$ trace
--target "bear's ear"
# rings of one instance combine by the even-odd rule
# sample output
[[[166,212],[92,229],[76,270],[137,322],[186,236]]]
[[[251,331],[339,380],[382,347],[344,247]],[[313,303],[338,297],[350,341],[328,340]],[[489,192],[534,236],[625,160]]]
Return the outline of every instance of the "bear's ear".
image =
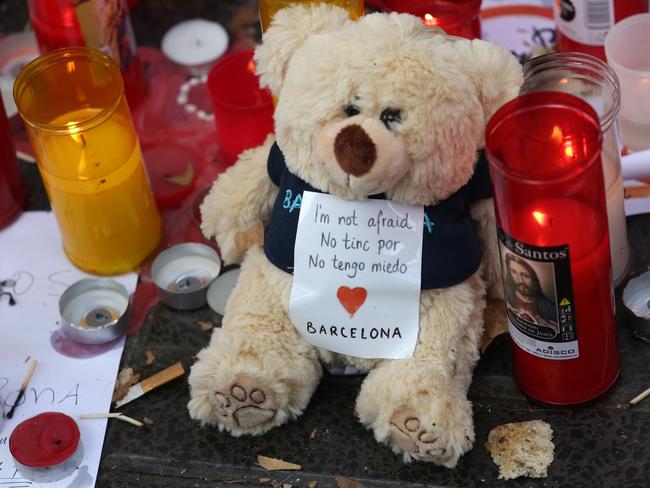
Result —
[[[271,24],[263,35],[262,44],[256,48],[254,57],[256,64],[256,70],[260,78],[260,85],[269,88],[274,95],[278,95],[283,82],[287,67],[290,59],[294,53],[311,34],[340,30],[350,20],[346,11],[341,8],[326,4],[312,4],[307,6],[297,5],[279,10],[274,16]]]
[[[461,58],[464,63],[465,72],[471,76],[477,89],[479,98],[483,107],[485,125],[496,111],[505,103],[518,95],[521,86],[523,82],[523,74],[522,67],[513,54],[503,47],[481,40],[475,40],[468,42],[458,40],[456,45],[460,51]]]

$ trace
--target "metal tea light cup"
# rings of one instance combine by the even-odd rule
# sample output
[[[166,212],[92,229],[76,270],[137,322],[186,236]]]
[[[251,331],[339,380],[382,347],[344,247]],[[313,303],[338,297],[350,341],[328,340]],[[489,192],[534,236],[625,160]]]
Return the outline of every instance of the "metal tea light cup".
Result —
[[[103,344],[117,339],[125,333],[128,320],[129,295],[125,287],[111,279],[101,279],[87,278],[76,282],[65,290],[59,301],[59,309],[62,320],[62,329],[66,336],[77,342],[92,345]]]
[[[172,308],[180,310],[190,310],[203,307],[207,302],[207,290],[214,279],[218,276],[221,269],[221,259],[215,250],[208,246],[197,243],[182,243],[174,246],[160,253],[153,262],[151,274],[161,301]]]
[[[645,338],[650,340],[650,272],[646,272],[632,279],[628,282],[623,290],[622,299],[624,306],[626,322],[635,333]]]

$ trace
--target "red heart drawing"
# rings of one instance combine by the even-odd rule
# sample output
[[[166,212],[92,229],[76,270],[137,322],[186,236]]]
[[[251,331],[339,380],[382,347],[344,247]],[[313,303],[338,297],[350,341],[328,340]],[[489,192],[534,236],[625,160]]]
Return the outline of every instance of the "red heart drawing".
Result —
[[[342,306],[343,306],[352,318],[354,315],[364,303],[367,297],[367,291],[365,288],[361,287],[350,288],[346,286],[340,286],[337,291],[337,297]]]

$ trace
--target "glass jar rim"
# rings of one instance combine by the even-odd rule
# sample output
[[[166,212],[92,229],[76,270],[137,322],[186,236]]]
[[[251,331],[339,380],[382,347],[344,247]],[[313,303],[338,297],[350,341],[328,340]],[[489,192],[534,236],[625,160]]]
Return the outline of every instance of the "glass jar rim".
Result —
[[[110,117],[116,110],[124,95],[124,87],[119,67],[111,57],[97,49],[85,47],[64,47],[47,53],[38,57],[26,65],[19,74],[14,84],[13,94],[15,103],[19,107],[22,119],[27,124],[44,132],[69,134],[71,130],[82,132],[97,126]],[[108,68],[116,84],[116,96],[96,114],[74,123],[56,124],[42,122],[26,117],[22,108],[21,99],[31,80],[54,66],[70,61],[76,59],[85,59],[91,62],[101,64]]]
[[[562,92],[540,91],[521,95],[511,100],[499,108],[489,121],[486,128],[486,153],[490,166],[494,166],[500,170],[506,178],[515,179],[528,185],[537,185],[560,184],[578,177],[588,171],[599,158],[602,146],[602,133],[598,115],[595,110],[589,103],[574,95]],[[532,110],[536,110],[545,107],[561,108],[586,115],[583,120],[588,121],[593,125],[599,144],[599,148],[593,154],[588,156],[584,165],[575,171],[563,176],[537,177],[531,177],[521,172],[508,167],[500,157],[495,156],[489,136],[497,131],[502,124],[510,118]]]
[[[604,132],[609,129],[615,120],[620,110],[621,100],[621,91],[619,79],[615,72],[608,64],[596,57],[585,53],[573,52],[556,52],[538,56],[529,60],[523,65],[524,75],[524,82],[522,88],[526,83],[527,77],[542,72],[560,69],[564,69],[579,68],[583,70],[590,71],[599,79],[604,82],[600,84],[607,84],[611,86],[610,93],[614,102],[609,109],[601,116],[597,114],[601,129]]]

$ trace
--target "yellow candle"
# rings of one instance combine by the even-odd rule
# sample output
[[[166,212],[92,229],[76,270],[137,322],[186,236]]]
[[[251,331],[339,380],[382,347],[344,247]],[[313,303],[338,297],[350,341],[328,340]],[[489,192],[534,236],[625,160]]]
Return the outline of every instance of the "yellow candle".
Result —
[[[100,274],[117,274],[133,269],[156,247],[162,232],[161,220],[152,195],[142,161],[140,149],[123,93],[119,69],[105,54],[85,48],[72,48],[53,52],[36,60],[25,68],[16,82],[14,91],[17,104],[28,130],[42,178],[61,232],[64,248],[71,261],[81,269]]]
[[[306,4],[325,3],[335,5],[348,11],[351,19],[355,20],[364,14],[364,0],[259,0],[259,11],[262,33],[266,30],[270,23],[274,14],[282,8],[299,3]]]

